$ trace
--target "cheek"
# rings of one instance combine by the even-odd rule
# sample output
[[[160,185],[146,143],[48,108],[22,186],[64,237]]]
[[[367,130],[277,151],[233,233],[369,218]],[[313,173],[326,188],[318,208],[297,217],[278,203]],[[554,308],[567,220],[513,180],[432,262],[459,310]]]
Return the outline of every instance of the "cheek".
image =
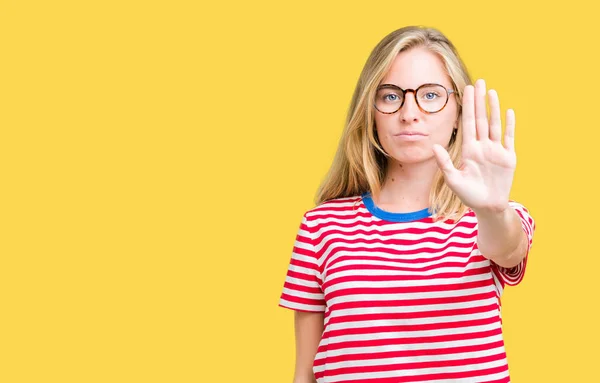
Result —
[[[447,145],[451,137],[453,130],[453,126],[451,125],[442,125],[444,126],[439,126],[436,130],[432,135],[431,138],[432,143],[436,143],[441,145],[443,146]]]
[[[395,122],[391,116],[387,116],[377,115],[375,118],[375,129],[380,135],[382,137],[390,132],[396,128],[397,122]]]
[[[436,123],[436,128],[434,134],[436,138],[445,140],[447,138],[449,139],[453,131],[457,121],[454,113],[450,109],[447,114],[443,115]]]
[[[379,137],[380,142],[385,139],[386,131],[386,123],[384,119],[380,118],[375,118],[375,122],[374,131],[375,132],[377,137]]]
[[[378,131],[382,125],[383,123],[382,119],[377,115],[376,114],[374,121],[375,127],[375,131]]]

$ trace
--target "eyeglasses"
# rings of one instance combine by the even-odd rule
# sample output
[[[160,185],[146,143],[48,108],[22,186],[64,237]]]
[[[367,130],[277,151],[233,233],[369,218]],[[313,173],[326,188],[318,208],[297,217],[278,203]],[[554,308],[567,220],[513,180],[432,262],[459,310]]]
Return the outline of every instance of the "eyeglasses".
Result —
[[[440,112],[446,106],[450,94],[455,93],[453,89],[448,89],[439,84],[428,83],[420,86],[416,89],[404,89],[392,84],[384,84],[379,86],[376,93],[374,105],[379,112],[386,114],[392,114],[398,111],[404,104],[406,97],[406,93],[411,92],[414,94],[415,100],[420,110],[428,114]]]

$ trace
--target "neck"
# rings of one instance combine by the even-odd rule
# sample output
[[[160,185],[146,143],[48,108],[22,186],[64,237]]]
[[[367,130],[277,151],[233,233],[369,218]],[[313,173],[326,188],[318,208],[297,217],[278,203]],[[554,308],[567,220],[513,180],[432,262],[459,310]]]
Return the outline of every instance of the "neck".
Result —
[[[410,212],[424,209],[429,207],[429,197],[434,177],[438,169],[435,159],[431,158],[430,160],[424,162],[409,164],[401,164],[393,159],[389,159],[385,179],[379,196],[373,197],[375,204],[380,208],[392,212]]]

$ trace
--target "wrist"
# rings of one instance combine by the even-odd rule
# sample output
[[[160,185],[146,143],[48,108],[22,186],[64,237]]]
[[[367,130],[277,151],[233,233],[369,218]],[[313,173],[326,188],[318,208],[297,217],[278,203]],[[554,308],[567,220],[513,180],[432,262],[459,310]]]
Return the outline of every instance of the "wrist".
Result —
[[[480,217],[503,218],[508,217],[511,210],[509,204],[505,203],[500,205],[489,205],[472,209],[476,216]]]

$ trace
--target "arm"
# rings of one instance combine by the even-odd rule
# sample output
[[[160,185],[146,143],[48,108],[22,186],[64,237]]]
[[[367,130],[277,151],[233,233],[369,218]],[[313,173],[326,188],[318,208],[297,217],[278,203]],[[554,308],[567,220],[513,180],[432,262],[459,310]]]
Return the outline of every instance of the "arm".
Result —
[[[478,248],[485,257],[491,260],[498,265],[507,268],[511,268],[518,265],[526,255],[528,246],[528,238],[522,227],[520,219],[517,213],[511,206],[502,211],[498,212],[485,210],[475,211],[478,223],[478,233],[477,240]]]
[[[486,82],[480,79],[474,85],[465,86],[463,97],[462,119],[463,125],[462,161],[460,170],[455,167],[447,151],[441,145],[435,144],[433,148],[437,162],[443,173],[447,184],[463,203],[474,211],[478,222],[478,230],[477,245],[484,256],[503,268],[514,268],[526,257],[529,246],[529,238],[521,224],[519,215],[510,205],[509,198],[516,166],[516,154],[514,146],[515,126],[515,117],[513,109],[506,110],[506,129],[503,143],[499,101],[497,91],[491,90],[487,93],[490,104],[490,115],[489,122],[486,107]]]
[[[318,346],[324,329],[324,314],[316,312],[294,311],[295,340],[296,344],[296,357],[294,377],[293,383],[317,383],[313,373],[313,362],[316,355]]]

